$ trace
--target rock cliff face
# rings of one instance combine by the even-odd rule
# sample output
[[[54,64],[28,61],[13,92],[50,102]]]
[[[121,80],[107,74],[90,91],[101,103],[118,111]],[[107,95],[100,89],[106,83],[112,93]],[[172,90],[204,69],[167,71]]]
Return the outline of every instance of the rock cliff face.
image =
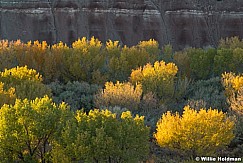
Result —
[[[217,46],[218,40],[225,37],[238,36],[243,39],[243,0],[0,0],[0,39],[6,39],[13,40],[20,39],[24,41],[33,40],[45,40],[51,44],[61,41],[65,42],[69,44],[78,38],[85,36],[89,38],[92,36],[99,38],[103,42],[109,39],[114,40],[119,40],[121,44],[134,45],[142,40],[146,40],[153,38],[159,41],[161,45],[171,43],[175,49],[181,49],[189,46],[198,47]]]

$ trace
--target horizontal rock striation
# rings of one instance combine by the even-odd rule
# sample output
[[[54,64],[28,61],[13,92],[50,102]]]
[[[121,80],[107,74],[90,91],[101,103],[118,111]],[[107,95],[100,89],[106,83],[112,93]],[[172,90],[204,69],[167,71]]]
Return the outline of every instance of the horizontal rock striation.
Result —
[[[51,44],[61,41],[69,44],[78,38],[85,36],[89,38],[95,36],[104,42],[109,39],[114,40],[119,40],[121,44],[134,45],[143,40],[147,40],[151,38],[158,40],[161,46],[168,43],[172,44],[175,49],[182,49],[189,46],[196,47],[201,47],[216,46],[220,38],[235,36],[243,37],[243,0],[0,0],[0,39],[6,39],[13,40],[20,39],[24,41],[33,40],[45,40]]]

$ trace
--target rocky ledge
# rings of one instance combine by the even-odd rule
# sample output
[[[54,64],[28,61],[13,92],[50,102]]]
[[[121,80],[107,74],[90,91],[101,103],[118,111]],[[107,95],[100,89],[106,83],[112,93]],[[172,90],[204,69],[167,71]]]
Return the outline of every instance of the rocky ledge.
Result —
[[[189,46],[196,47],[201,47],[216,46],[220,38],[235,36],[243,37],[243,0],[0,0],[0,39],[4,39],[13,40],[20,39],[24,41],[33,40],[45,40],[51,44],[61,41],[65,42],[69,44],[78,38],[85,36],[89,38],[92,36],[99,38],[103,42],[109,39],[114,40],[119,40],[121,44],[134,45],[143,40],[147,40],[151,38],[158,40],[161,46],[168,43],[172,44],[175,49],[182,49]]]

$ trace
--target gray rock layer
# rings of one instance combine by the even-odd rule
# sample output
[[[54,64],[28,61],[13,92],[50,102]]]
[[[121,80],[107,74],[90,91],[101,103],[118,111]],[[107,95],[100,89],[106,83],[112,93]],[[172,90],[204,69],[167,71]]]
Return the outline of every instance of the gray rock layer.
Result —
[[[20,39],[24,41],[33,40],[45,40],[51,44],[61,41],[69,44],[78,38],[85,36],[89,38],[95,36],[104,42],[109,39],[114,40],[119,40],[121,44],[134,45],[143,40],[147,40],[151,38],[158,40],[161,46],[168,43],[172,44],[175,49],[182,49],[189,46],[196,47],[216,46],[220,38],[235,36],[243,37],[243,0],[0,0],[0,39],[4,39],[13,40]]]

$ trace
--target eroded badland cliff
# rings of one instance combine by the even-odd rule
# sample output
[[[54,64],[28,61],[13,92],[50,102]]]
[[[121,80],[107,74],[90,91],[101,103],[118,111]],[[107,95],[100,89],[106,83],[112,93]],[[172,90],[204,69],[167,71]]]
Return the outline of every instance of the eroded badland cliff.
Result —
[[[109,39],[114,40],[120,40],[121,44],[132,45],[137,44],[139,41],[153,38],[159,41],[161,45],[171,43],[175,49],[181,49],[189,46],[198,47],[216,46],[220,38],[235,36],[243,37],[243,0],[0,0],[0,39],[6,39],[13,40],[20,39],[24,41],[33,40],[45,40],[51,44],[60,41],[71,43],[79,37],[89,37],[94,36],[98,38],[103,42]]]

